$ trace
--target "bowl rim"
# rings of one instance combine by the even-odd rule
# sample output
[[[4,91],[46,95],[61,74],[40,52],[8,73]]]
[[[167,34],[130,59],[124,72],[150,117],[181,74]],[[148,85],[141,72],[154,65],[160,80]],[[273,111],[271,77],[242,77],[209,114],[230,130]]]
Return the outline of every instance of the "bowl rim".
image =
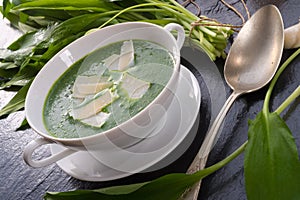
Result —
[[[133,24],[137,26],[145,26],[154,27],[166,32],[176,47],[174,50],[174,47],[172,51],[174,58],[174,62],[173,71],[171,76],[167,83],[160,93],[156,96],[154,100],[149,103],[149,104],[136,114],[129,119],[105,131],[95,134],[87,136],[82,137],[70,138],[62,138],[53,136],[49,132],[45,133],[37,128],[31,118],[27,111],[26,106],[30,100],[30,92],[33,85],[38,83],[34,80],[28,91],[28,95],[26,96],[25,103],[25,113],[28,123],[33,130],[41,136],[52,141],[58,142],[63,144],[67,143],[67,146],[72,145],[70,146],[77,145],[75,146],[81,145],[85,146],[89,141],[93,141],[93,139],[101,137],[106,137],[110,134],[120,129],[130,122],[130,121],[140,117],[154,104],[158,102],[163,98],[165,93],[176,84],[179,76],[180,68],[180,50],[177,44],[175,39],[171,33],[162,27],[155,24],[150,23],[146,22],[125,22],[105,27],[83,36],[79,38],[72,42],[62,49],[49,60],[37,75],[38,76],[43,73],[44,69],[49,67],[53,61],[58,58],[60,54],[74,45],[80,41],[90,37],[92,37],[100,32],[105,31],[113,27],[125,27],[129,24]],[[58,78],[51,83],[53,84]],[[68,69],[67,67],[63,73]],[[83,58],[86,55],[82,55]],[[102,46],[96,47],[101,48]],[[59,77],[63,74],[61,73]],[[45,98],[42,99],[45,100]]]

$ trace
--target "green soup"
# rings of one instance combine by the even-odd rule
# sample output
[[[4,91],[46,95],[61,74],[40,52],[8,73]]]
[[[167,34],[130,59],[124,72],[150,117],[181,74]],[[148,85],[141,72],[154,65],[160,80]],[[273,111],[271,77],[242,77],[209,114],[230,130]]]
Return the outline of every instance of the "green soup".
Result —
[[[61,138],[75,138],[93,135],[108,130],[129,119],[138,113],[151,103],[162,90],[169,80],[172,74],[174,66],[174,59],[170,53],[164,48],[159,45],[149,41],[139,40],[132,40],[128,41],[123,41],[107,45],[96,50],[82,58],[67,69],[52,86],[45,101],[43,113],[45,126],[51,135]]]

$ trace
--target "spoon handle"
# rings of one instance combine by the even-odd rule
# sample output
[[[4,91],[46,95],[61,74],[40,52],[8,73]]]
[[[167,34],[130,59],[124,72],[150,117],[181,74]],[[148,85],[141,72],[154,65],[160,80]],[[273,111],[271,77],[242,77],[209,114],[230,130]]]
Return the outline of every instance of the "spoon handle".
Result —
[[[234,91],[233,92],[226,101],[223,106],[219,113],[212,124],[208,132],[205,137],[203,144],[202,144],[200,149],[187,171],[188,174],[194,173],[198,171],[203,169],[205,167],[208,156],[213,146],[216,142],[218,138],[219,134],[218,133],[220,127],[229,109],[237,97],[242,94],[242,93]],[[197,200],[198,195],[201,184],[201,181],[197,182],[193,187],[186,191],[183,197],[185,199],[191,200],[189,199]]]

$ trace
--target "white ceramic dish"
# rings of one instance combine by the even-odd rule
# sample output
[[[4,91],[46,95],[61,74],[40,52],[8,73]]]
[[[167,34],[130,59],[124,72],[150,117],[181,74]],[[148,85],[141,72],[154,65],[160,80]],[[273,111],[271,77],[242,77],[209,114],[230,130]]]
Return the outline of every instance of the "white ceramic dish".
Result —
[[[171,103],[167,113],[166,122],[160,133],[152,137],[146,139],[137,144],[126,149],[116,149],[104,152],[83,151],[77,152],[57,162],[59,167],[68,174],[78,179],[88,181],[105,181],[117,179],[129,176],[135,173],[152,170],[151,166],[155,165],[155,170],[164,167],[179,158],[186,150],[194,139],[198,129],[198,123],[195,123],[199,113],[201,98],[200,88],[196,78],[194,76],[187,68],[182,67],[181,70],[179,82],[175,97]],[[65,148],[55,144],[51,146],[51,152],[54,154],[63,150]],[[178,116],[182,119],[178,125],[174,124],[174,116]],[[180,105],[180,110],[174,109]],[[165,158],[172,153],[172,157]],[[82,163],[89,163],[83,166]]]
[[[162,27],[150,23],[140,22],[126,22],[104,28],[89,34],[77,40],[66,47],[53,57],[43,68],[35,78],[28,92],[25,103],[25,108],[26,117],[30,126],[42,137],[32,141],[25,147],[23,157],[26,163],[33,167],[41,167],[46,166],[78,151],[86,150],[87,148],[92,149],[106,146],[106,143],[112,142],[117,146],[123,148],[133,145],[152,134],[153,130],[157,129],[163,119],[161,112],[167,110],[171,101],[178,82],[180,67],[180,50],[186,37],[183,29],[180,25],[172,23]],[[130,119],[107,131],[90,136],[74,138],[58,138],[49,134],[45,127],[43,120],[43,109],[45,100],[49,90],[53,84],[68,68],[72,64],[94,50],[101,47],[119,41],[130,40],[132,39],[147,40],[159,44],[169,51],[174,58],[174,67],[170,79],[158,96],[147,106],[141,111]],[[40,145],[56,143],[68,148],[66,150],[50,157],[39,160],[32,160],[32,154]],[[177,39],[170,33],[173,29],[177,31]],[[159,106],[160,110],[156,111]]]

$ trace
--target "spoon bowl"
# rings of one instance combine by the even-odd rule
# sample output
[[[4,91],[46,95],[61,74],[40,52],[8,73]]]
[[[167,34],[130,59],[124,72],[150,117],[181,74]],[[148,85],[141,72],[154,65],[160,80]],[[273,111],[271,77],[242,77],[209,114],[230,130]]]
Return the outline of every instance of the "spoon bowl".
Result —
[[[233,90],[248,93],[259,89],[266,85],[271,80],[275,73],[279,64],[283,48],[284,39],[283,32],[283,24],[278,9],[274,6],[265,6],[258,11],[243,27],[240,31],[231,48],[227,57],[224,68],[224,73],[225,79],[228,84]]]
[[[273,77],[276,72],[281,59],[284,43],[284,28],[281,15],[276,6],[268,5],[258,10],[244,25],[237,36],[230,49],[224,68],[224,75],[226,81],[233,91],[227,100],[214,121],[211,126],[198,153],[194,159],[187,172],[188,173],[194,173],[204,168],[210,151],[218,138],[218,131],[229,109],[236,98],[243,94],[255,91],[266,85]],[[196,200],[200,188],[201,182],[199,182],[184,194],[184,198]]]

